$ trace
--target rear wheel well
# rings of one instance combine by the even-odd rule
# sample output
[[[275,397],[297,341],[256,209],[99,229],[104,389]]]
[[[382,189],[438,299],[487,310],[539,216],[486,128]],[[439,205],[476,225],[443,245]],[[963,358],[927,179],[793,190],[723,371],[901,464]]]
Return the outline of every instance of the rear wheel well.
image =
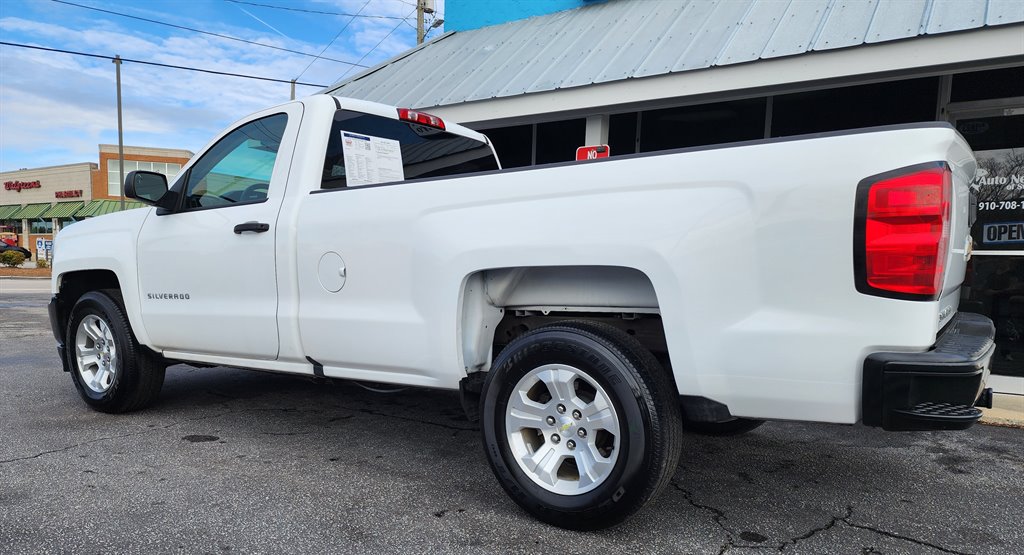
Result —
[[[565,320],[590,321],[612,326],[635,338],[656,357],[671,376],[671,366],[657,297],[652,282],[644,272],[633,268],[617,266],[535,266],[487,269],[467,275],[462,292],[461,315],[461,341],[466,373],[470,376],[489,369],[490,363],[504,347],[517,337],[531,330]]]
[[[493,343],[493,350],[495,357],[507,345],[521,335],[538,328],[567,320],[596,322],[611,326],[636,339],[642,346],[653,354],[667,371],[671,369],[664,329],[660,314],[620,312],[616,313],[594,312],[564,312],[506,309],[502,319],[496,327]]]

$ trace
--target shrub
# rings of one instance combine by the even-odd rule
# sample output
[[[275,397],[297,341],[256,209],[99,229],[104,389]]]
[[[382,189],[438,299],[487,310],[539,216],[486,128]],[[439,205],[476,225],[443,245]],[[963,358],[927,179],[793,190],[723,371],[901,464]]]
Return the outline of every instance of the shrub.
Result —
[[[25,260],[25,256],[20,252],[11,250],[0,253],[0,264],[13,268],[21,265]]]
[[[39,258],[36,262],[36,267],[42,269],[44,269],[49,268],[49,264],[46,258]]]

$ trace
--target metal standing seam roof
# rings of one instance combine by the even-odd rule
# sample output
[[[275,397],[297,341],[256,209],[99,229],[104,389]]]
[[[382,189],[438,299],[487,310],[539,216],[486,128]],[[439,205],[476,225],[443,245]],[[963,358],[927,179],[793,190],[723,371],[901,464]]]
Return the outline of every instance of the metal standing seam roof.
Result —
[[[120,200],[93,200],[73,215],[77,218],[99,216],[115,212],[121,211]],[[136,201],[125,201],[125,210],[140,208],[145,206],[143,203]]]
[[[450,32],[325,90],[332,94],[402,106],[431,107],[694,70],[924,36],[1024,22],[1024,0],[689,0],[674,2],[654,2],[643,0],[613,0],[570,10],[463,32]]]
[[[17,205],[10,205],[6,206],[0,206],[0,220],[11,219],[11,215],[21,210],[23,206]]]
[[[38,217],[51,207],[51,203],[37,203],[27,205],[8,217],[12,219],[33,219]]]
[[[40,217],[45,218],[65,218],[70,217],[83,207],[85,203],[82,201],[70,201],[66,202],[59,202],[43,213]]]

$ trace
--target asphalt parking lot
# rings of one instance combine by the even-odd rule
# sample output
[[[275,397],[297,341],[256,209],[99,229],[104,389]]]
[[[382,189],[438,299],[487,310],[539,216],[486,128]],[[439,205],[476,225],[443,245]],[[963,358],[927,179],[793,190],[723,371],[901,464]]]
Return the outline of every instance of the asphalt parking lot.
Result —
[[[115,416],[89,411],[76,395],[69,376],[61,372],[46,319],[47,283],[0,280],[0,545],[5,553],[740,553],[955,553],[1010,554],[1024,551],[1024,430],[980,425],[965,432],[893,434],[857,426],[770,423],[745,436],[713,439],[687,434],[680,465],[670,487],[635,519],[613,530],[596,533],[573,533],[535,522],[506,497],[487,467],[475,426],[464,419],[456,394],[415,389],[389,394],[374,393],[347,383],[322,384],[299,378],[231,369],[169,368],[160,403],[144,412]]]

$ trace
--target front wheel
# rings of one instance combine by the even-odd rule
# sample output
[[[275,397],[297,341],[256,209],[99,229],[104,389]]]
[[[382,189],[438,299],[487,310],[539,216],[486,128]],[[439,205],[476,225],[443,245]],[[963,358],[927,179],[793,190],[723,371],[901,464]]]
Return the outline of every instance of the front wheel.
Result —
[[[482,433],[489,462],[499,482],[516,503],[545,522],[565,528],[583,530],[610,527],[631,516],[665,487],[675,470],[681,445],[680,410],[674,386],[655,358],[632,337],[608,325],[574,320],[541,328],[518,337],[498,355],[485,383],[481,399]]]
[[[87,292],[76,302],[70,316],[66,336],[66,347],[73,381],[82,399],[93,408],[102,412],[117,413],[140,409],[152,403],[159,394],[165,375],[165,367],[159,357],[137,342],[123,308],[119,291]]]

